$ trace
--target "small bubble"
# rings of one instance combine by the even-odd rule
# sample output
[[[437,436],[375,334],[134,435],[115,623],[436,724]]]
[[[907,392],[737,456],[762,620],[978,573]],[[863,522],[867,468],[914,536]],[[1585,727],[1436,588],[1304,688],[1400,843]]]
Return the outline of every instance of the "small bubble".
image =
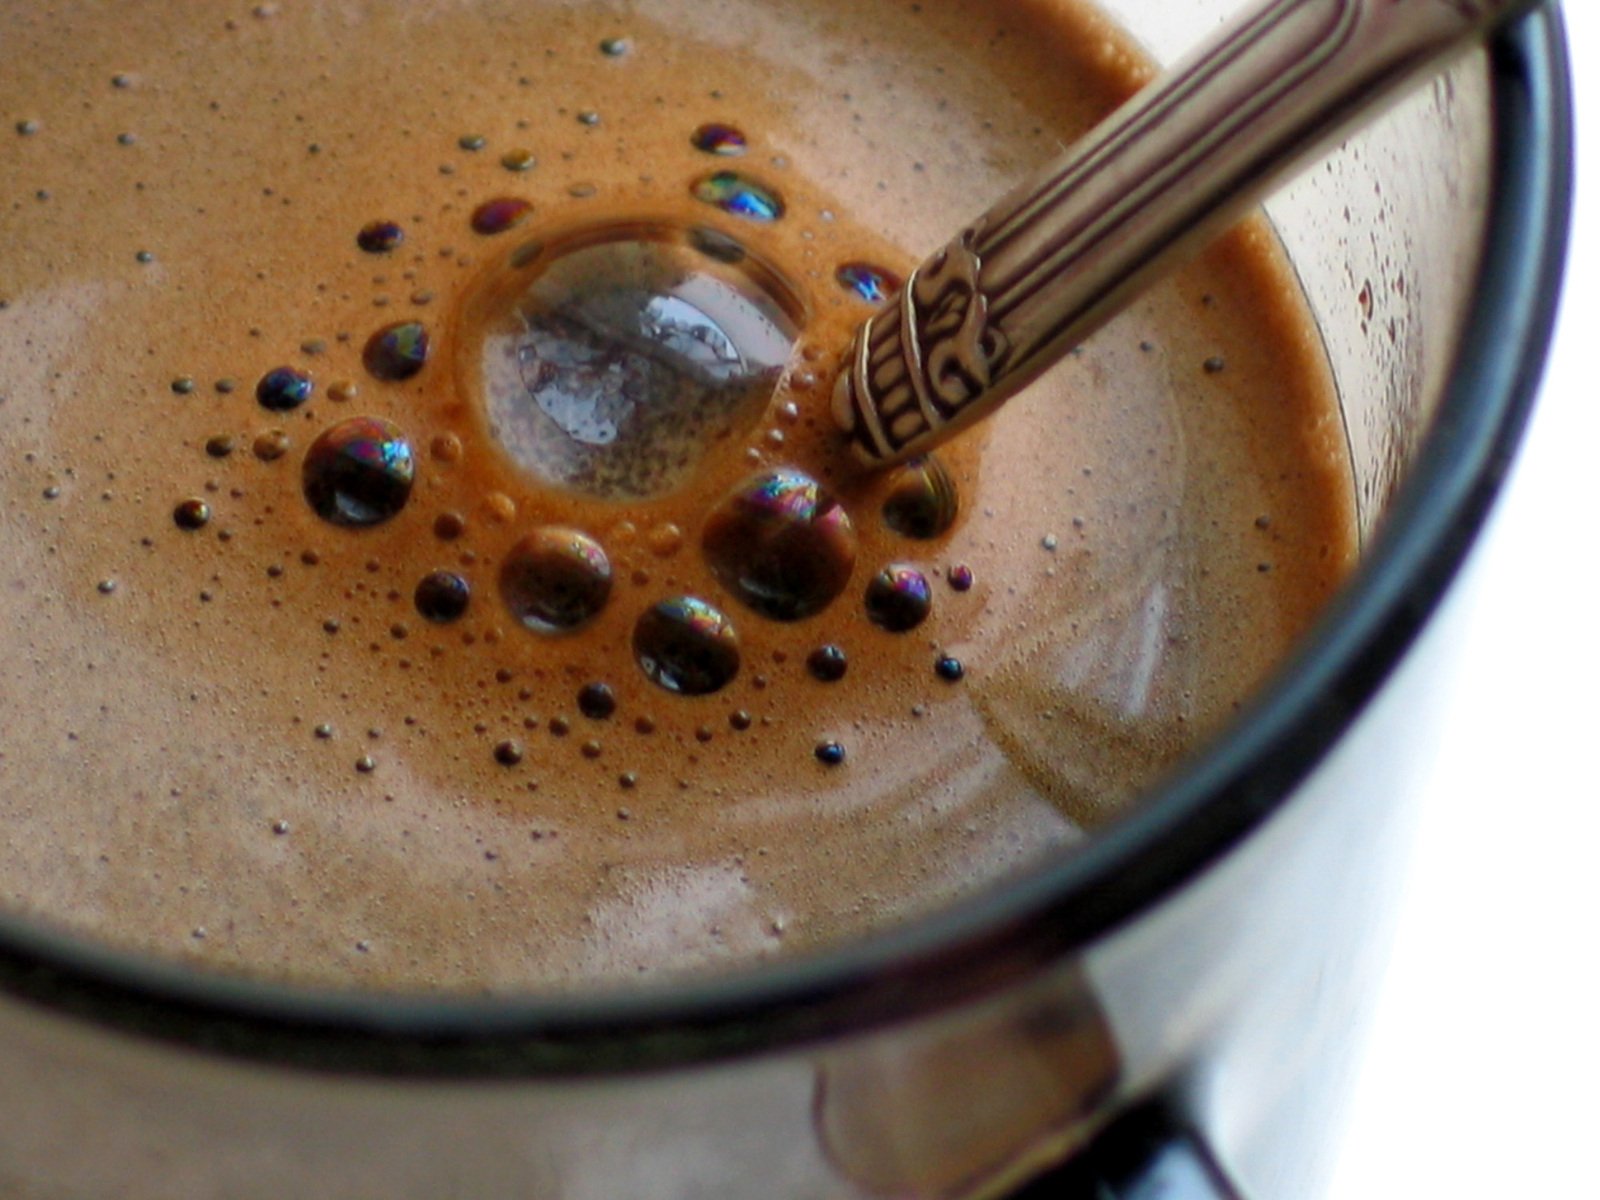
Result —
[[[778,193],[738,173],[731,171],[722,171],[701,177],[691,187],[692,194],[698,199],[733,215],[760,222],[774,222],[784,216],[785,206]]]
[[[729,619],[717,609],[699,598],[683,596],[659,602],[641,615],[635,626],[632,642],[635,657],[647,678],[668,691],[684,695],[705,695],[719,690],[736,676],[741,661],[737,636]]]
[[[636,772],[628,771],[618,775],[618,785],[625,790],[630,790],[636,786],[638,778]],[[627,809],[618,809],[619,819],[627,819],[629,814]]]
[[[196,381],[191,377],[184,376],[173,379],[170,386],[174,393],[180,395],[190,395],[196,390]]]
[[[112,86],[120,90],[130,88],[134,81],[131,75],[123,72],[117,72],[111,78]]]
[[[583,686],[578,692],[577,701],[580,712],[586,717],[595,720],[603,720],[613,716],[617,703],[612,688],[603,682],[592,682]]]
[[[594,739],[588,739],[581,745],[580,750],[584,757],[592,759],[599,758],[603,752],[603,748],[600,742]]]
[[[288,453],[291,444],[289,436],[282,430],[274,429],[261,432],[252,442],[252,451],[256,458],[264,462],[275,461]]]
[[[415,473],[411,446],[401,431],[389,421],[373,417],[360,417],[341,421],[323,432],[306,452],[301,479],[307,501],[318,515],[331,523],[348,526],[376,525],[395,516],[406,505]]]
[[[287,835],[290,831],[290,825],[288,821],[281,819],[273,820],[271,827],[273,833],[280,836]]]
[[[1059,541],[1055,534],[1047,534],[1040,538],[1041,548],[1048,552],[1054,552],[1059,547]]]
[[[354,398],[358,393],[359,389],[354,382],[346,380],[336,380],[328,386],[328,397],[335,402],[346,402]]]
[[[732,126],[715,122],[701,125],[691,133],[690,142],[697,149],[710,154],[727,157],[743,156],[747,149],[747,139],[742,131]]]
[[[575,630],[598,614],[609,598],[612,584],[612,568],[603,547],[589,535],[570,528],[544,527],[525,537],[508,552],[500,571],[500,591],[504,603],[524,626],[538,632],[552,634]]]
[[[964,666],[960,660],[950,655],[941,655],[935,661],[934,668],[935,674],[941,679],[947,682],[958,682],[964,677],[965,671]]]
[[[496,762],[503,766],[509,767],[518,765],[523,760],[524,750],[521,744],[513,739],[506,739],[497,743],[493,750],[493,755]]]
[[[736,731],[747,731],[753,723],[753,717],[747,710],[739,709],[729,714],[729,726]]]
[[[587,127],[595,127],[599,125],[601,121],[600,114],[594,110],[582,110],[577,115],[577,119],[579,123]]]
[[[896,275],[886,269],[862,262],[850,262],[839,267],[835,274],[836,281],[845,289],[868,303],[879,304],[901,288],[903,281]]]
[[[926,577],[917,569],[906,564],[891,564],[874,576],[867,586],[865,600],[867,616],[873,623],[890,632],[905,632],[915,628],[925,620],[931,611],[931,592]]]
[[[220,434],[210,437],[205,444],[205,451],[208,456],[215,458],[224,458],[231,455],[235,447],[235,438],[231,435]]]
[[[213,386],[217,394],[222,395],[227,395],[233,393],[236,389],[236,383],[233,379],[224,377],[216,380]]]
[[[328,740],[332,738],[334,734],[333,727],[328,723],[320,723],[314,729],[314,735],[321,740]]]
[[[290,411],[302,405],[311,398],[315,387],[309,375],[295,367],[283,366],[268,371],[259,381],[256,390],[257,401],[265,409],[276,412]]]
[[[427,360],[430,347],[430,336],[422,323],[413,321],[401,321],[382,327],[369,338],[363,350],[363,365],[374,378],[389,382],[398,382],[410,379],[421,371]]]
[[[608,57],[620,57],[628,53],[631,48],[631,40],[625,37],[618,36],[602,39],[599,44],[600,53]]]
[[[357,771],[363,773],[372,773],[376,768],[377,764],[375,759],[370,755],[363,755],[356,761],[355,766]]]
[[[117,586],[116,580],[111,578],[101,579],[97,584],[97,590],[102,594],[108,595],[112,593],[116,590]]]
[[[1216,374],[1222,372],[1226,368],[1225,360],[1221,357],[1217,356],[1213,356],[1206,359],[1203,363],[1203,370],[1208,374]]]
[[[173,511],[173,520],[180,529],[192,531],[202,528],[210,521],[211,511],[208,502],[198,498],[189,498],[180,502]]]
[[[537,163],[536,155],[531,151],[523,148],[515,148],[504,153],[500,159],[500,163],[506,170],[519,173],[526,172],[533,169]]]
[[[949,568],[948,575],[948,583],[953,590],[959,592],[968,592],[973,585],[975,578],[974,573],[970,567],[964,564],[957,564]]]
[[[444,463],[452,464],[460,461],[464,452],[464,447],[460,438],[454,432],[435,435],[430,444],[430,451],[435,460]]]
[[[959,511],[959,497],[953,480],[936,455],[917,457],[896,470],[882,509],[882,516],[889,528],[905,537],[922,540],[937,538],[949,530],[954,523]]]
[[[413,598],[415,608],[423,618],[433,623],[448,623],[460,619],[470,606],[471,590],[468,581],[458,574],[442,570],[436,570],[423,577],[416,586]]]
[[[684,540],[683,530],[676,523],[666,522],[652,528],[647,536],[647,543],[652,554],[658,557],[667,558],[677,553],[682,547]]]
[[[518,507],[515,500],[503,492],[495,491],[484,495],[481,507],[483,515],[493,525],[508,525],[516,518]]]
[[[788,468],[753,475],[732,491],[707,519],[701,543],[709,566],[718,580],[753,610],[776,620],[797,620],[820,612],[845,588],[855,561],[856,538],[847,512],[819,483],[802,473]]]
[[[356,236],[357,245],[362,251],[372,254],[379,254],[392,251],[400,246],[406,238],[403,228],[395,222],[384,220],[375,220],[362,227]]]
[[[482,134],[464,134],[459,137],[457,144],[463,151],[476,152],[481,150],[487,145],[487,140]]]
[[[482,203],[472,213],[470,223],[473,230],[481,235],[494,235],[502,233],[522,223],[532,213],[533,205],[524,199],[512,197],[500,197]]]
[[[41,128],[40,124],[37,120],[29,119],[16,121],[15,128],[17,133],[21,136],[32,136],[38,132]]]
[[[118,134],[116,139],[119,145],[126,146],[131,146],[135,144],[137,139],[133,133],[124,131]]]
[[[814,755],[823,765],[831,767],[843,764],[846,758],[846,751],[842,744],[833,740],[825,740],[817,744],[814,749]]]
[[[827,644],[813,650],[808,656],[806,661],[807,669],[813,677],[822,682],[835,682],[843,678],[848,668],[848,659],[845,651],[836,644]]]
[[[443,541],[453,541],[462,536],[466,528],[466,522],[463,516],[455,512],[446,512],[438,515],[435,520],[433,526],[434,535]]]

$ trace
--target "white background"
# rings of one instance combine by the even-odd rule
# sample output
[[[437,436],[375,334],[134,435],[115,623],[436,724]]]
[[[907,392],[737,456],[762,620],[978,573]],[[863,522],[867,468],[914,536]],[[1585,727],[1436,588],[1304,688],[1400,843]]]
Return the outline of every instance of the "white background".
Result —
[[[1520,462],[1478,555],[1459,682],[1451,696],[1443,751],[1431,779],[1394,949],[1339,1154],[1330,1200],[1600,1198],[1600,603],[1595,590],[1600,574],[1600,1],[1569,0],[1566,9],[1577,95],[1577,196],[1572,250],[1553,356]]]

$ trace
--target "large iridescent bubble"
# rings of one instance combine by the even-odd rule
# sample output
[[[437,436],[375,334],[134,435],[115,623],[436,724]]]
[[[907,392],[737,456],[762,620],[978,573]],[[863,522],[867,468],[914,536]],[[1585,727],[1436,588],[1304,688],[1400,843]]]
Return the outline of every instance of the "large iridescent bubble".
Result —
[[[702,541],[705,557],[717,579],[745,604],[762,615],[783,621],[798,620],[821,611],[846,587],[856,556],[856,537],[848,513],[816,480],[794,469],[777,469],[753,475],[734,489],[708,517]]]

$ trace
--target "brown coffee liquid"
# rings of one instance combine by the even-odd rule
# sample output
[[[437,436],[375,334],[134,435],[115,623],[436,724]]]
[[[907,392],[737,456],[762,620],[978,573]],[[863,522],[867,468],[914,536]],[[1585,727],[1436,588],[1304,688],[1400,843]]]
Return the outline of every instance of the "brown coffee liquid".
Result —
[[[0,17],[0,518],[4,523],[0,874],[8,909],[136,951],[259,976],[398,989],[566,988],[746,962],[827,944],[927,910],[1079,840],[1229,717],[1306,626],[1353,560],[1352,506],[1342,427],[1316,332],[1265,224],[1246,223],[991,420],[926,461],[876,476],[851,465],[827,417],[831,375],[850,332],[920,256],[1137,87],[1147,67],[1094,11],[1067,4],[694,3],[615,6],[473,0],[462,3],[10,7]]]

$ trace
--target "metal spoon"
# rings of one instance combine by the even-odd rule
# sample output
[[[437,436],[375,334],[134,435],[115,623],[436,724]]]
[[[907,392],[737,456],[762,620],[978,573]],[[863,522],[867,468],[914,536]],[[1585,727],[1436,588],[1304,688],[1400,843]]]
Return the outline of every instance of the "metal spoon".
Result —
[[[898,294],[860,328],[834,390],[833,416],[867,464],[889,464],[930,449],[1001,405],[1109,319],[1157,275],[1180,264],[1286,174],[1381,108],[1396,92],[1482,40],[1492,29],[1537,6],[1538,0],[1260,0],[1231,20],[1202,48],[1151,83],[1065,153],[997,203],[916,269]]]

